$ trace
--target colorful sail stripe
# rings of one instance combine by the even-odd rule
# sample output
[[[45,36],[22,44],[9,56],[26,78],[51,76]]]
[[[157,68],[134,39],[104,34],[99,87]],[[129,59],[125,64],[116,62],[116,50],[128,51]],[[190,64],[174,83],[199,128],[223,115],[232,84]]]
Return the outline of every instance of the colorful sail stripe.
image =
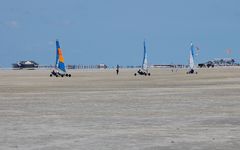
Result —
[[[62,51],[59,47],[58,50],[59,62],[60,62],[64,63],[64,59],[62,53]]]

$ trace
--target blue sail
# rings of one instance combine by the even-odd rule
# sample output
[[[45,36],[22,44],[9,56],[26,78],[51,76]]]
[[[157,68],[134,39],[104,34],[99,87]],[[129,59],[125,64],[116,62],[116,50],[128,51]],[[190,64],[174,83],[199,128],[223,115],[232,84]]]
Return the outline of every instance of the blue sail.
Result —
[[[59,57],[58,52],[58,48],[60,48],[60,45],[58,40],[56,40],[56,58],[55,67],[58,68]]]
[[[64,59],[62,53],[62,51],[60,47],[59,41],[57,39],[56,44],[56,65],[55,63],[56,68],[64,72],[66,72],[65,68]]]
[[[190,69],[193,69],[194,67],[194,46],[192,42],[191,43],[190,51],[189,58],[189,65]]]
[[[145,39],[143,45],[144,43],[144,52],[143,57],[142,68],[143,70],[147,70],[148,66],[147,65],[147,53],[146,48]]]
[[[192,42],[191,43],[191,54],[194,60],[195,53],[194,55],[194,46]]]

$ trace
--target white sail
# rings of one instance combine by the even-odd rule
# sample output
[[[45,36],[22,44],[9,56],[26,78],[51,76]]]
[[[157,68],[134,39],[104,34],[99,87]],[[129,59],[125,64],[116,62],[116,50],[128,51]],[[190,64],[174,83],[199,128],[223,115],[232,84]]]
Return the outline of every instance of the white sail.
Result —
[[[191,44],[190,52],[189,59],[189,65],[190,69],[194,69],[194,47],[192,43]]]

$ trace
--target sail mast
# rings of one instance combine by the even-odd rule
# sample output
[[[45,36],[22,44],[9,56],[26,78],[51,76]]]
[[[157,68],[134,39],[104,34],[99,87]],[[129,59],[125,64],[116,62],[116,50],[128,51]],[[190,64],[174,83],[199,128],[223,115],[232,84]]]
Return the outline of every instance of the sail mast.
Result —
[[[58,48],[60,48],[59,42],[60,41],[56,40],[56,57],[55,68],[57,69],[58,68],[59,58],[58,52]]]

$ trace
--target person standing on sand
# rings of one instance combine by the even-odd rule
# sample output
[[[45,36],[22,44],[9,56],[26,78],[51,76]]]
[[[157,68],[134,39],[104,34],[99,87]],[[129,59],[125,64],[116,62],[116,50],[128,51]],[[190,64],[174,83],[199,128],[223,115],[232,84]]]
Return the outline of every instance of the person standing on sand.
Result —
[[[117,65],[116,70],[117,76],[119,73],[119,65]]]

